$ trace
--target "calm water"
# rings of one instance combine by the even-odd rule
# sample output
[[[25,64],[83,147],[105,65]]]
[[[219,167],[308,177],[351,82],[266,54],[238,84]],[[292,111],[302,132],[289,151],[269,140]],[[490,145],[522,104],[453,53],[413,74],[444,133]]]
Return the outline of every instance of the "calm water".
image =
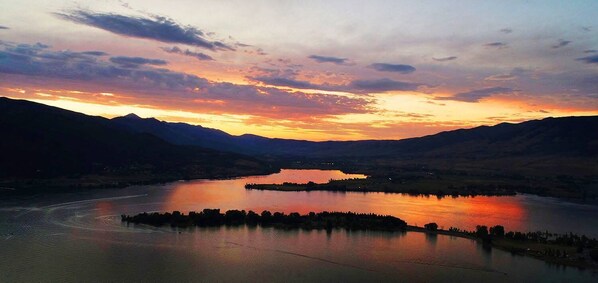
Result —
[[[596,282],[598,275],[588,271],[552,266],[537,260],[496,250],[485,250],[474,241],[440,235],[435,237],[420,233],[347,232],[339,229],[329,233],[323,231],[282,230],[243,227],[229,228],[174,230],[168,228],[128,227],[120,222],[119,214],[134,214],[145,211],[199,210],[209,208],[308,212],[327,210],[369,212],[396,215],[411,224],[422,225],[433,220],[446,228],[450,226],[472,229],[477,224],[493,225],[502,224],[509,230],[548,230],[562,232],[572,231],[598,237],[598,206],[565,202],[549,198],[521,195],[511,197],[437,198],[413,197],[396,194],[370,193],[294,192],[250,191],[243,189],[244,183],[322,182],[332,179],[362,177],[358,175],[346,175],[338,171],[306,170],[284,170],[280,174],[231,180],[178,182],[162,185],[32,197],[0,201],[0,282],[130,281],[331,281],[338,282],[397,281],[428,282],[432,281],[533,282]]]

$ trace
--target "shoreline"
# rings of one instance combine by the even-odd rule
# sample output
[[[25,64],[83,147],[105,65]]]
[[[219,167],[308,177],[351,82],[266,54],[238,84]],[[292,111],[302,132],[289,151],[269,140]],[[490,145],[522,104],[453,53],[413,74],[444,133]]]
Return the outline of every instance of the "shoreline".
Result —
[[[73,192],[83,190],[108,189],[115,189],[124,188],[132,186],[166,184],[180,181],[203,180],[222,180],[239,178],[253,176],[264,176],[279,173],[281,169],[278,168],[273,170],[245,172],[240,174],[235,173],[205,174],[199,174],[191,176],[187,175],[176,176],[172,175],[166,175],[162,176],[139,174],[141,175],[86,175],[74,178],[65,177],[46,179],[29,179],[7,180],[0,180],[0,196],[10,196],[29,195],[51,193],[62,193]]]
[[[492,248],[495,248],[502,251],[509,252],[513,255],[518,255],[532,257],[536,259],[541,260],[549,264],[592,270],[594,273],[598,273],[598,261],[586,260],[582,261],[571,259],[566,257],[560,258],[544,255],[541,250],[520,247],[526,244],[520,242],[503,238],[495,239],[489,244],[484,243],[484,240],[468,234],[460,232],[455,232],[444,230],[431,231],[423,227],[408,225],[407,232],[414,232],[436,235],[440,235],[456,237],[473,240],[483,245],[487,245]],[[565,250],[572,250],[572,247],[545,244],[546,247],[556,247]],[[536,243],[529,243],[530,247]]]
[[[502,226],[498,225],[490,228],[490,234],[486,226],[478,226],[478,231],[465,231],[452,227],[448,230],[438,229],[436,223],[429,223],[422,227],[408,224],[399,218],[387,215],[382,215],[346,212],[324,212],[301,215],[297,213],[284,214],[286,213],[264,211],[261,215],[251,211],[229,210],[225,214],[221,214],[219,209],[205,209],[201,212],[191,212],[187,215],[175,211],[171,213],[141,213],[134,216],[121,215],[121,222],[136,225],[146,225],[157,227],[170,226],[174,229],[182,229],[197,227],[244,226],[291,230],[295,229],[314,230],[325,230],[330,234],[334,229],[392,232],[414,232],[463,238],[473,240],[487,247],[509,252],[514,255],[529,256],[543,261],[549,264],[587,269],[598,272],[598,249],[597,240],[573,234],[549,234],[556,239],[550,241],[526,240],[537,236],[544,232],[531,233],[511,232],[505,234]],[[562,244],[561,236],[567,240],[577,239],[578,243],[572,242],[567,245]],[[499,227],[501,232],[496,233]]]
[[[369,192],[386,193],[392,193],[405,194],[415,196],[435,196],[439,198],[450,197],[500,196],[513,196],[519,194],[525,194],[534,195],[542,197],[550,197],[562,200],[596,200],[597,198],[593,196],[585,196],[583,197],[572,195],[553,193],[547,190],[531,189],[516,183],[509,183],[499,179],[477,180],[474,182],[466,180],[455,181],[439,180],[409,181],[395,180],[391,178],[375,178],[371,177],[363,178],[331,180],[326,183],[316,183],[312,182],[302,183],[293,183],[289,182],[277,183],[247,183],[244,189],[251,190],[257,190],[287,192],[311,191],[352,192],[371,193]]]

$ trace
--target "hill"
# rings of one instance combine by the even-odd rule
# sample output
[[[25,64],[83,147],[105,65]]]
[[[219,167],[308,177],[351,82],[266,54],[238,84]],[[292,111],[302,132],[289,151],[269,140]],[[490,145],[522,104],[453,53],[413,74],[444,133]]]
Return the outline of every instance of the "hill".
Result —
[[[491,194],[517,191],[522,192],[563,197],[585,197],[589,195],[598,196],[598,116],[550,118],[528,121],[516,124],[508,123],[449,131],[422,137],[398,140],[329,141],[321,142],[269,138],[252,135],[233,136],[221,131],[187,124],[165,122],[154,119],[143,119],[131,115],[113,119],[116,123],[139,133],[150,133],[175,144],[186,145],[199,145],[209,148],[247,154],[267,159],[287,168],[320,168],[341,169],[349,172],[367,174],[379,180],[376,184],[369,181],[356,181],[342,186],[378,191],[443,193],[475,195],[480,193]]]
[[[162,122],[152,118],[144,119],[131,115],[112,119],[117,123],[139,133],[149,133],[175,144],[184,145],[197,145],[213,149],[262,156],[269,156],[275,159],[330,162],[352,161],[361,162],[370,162],[374,160],[432,161],[436,163],[452,160],[461,160],[484,161],[513,158],[518,159],[523,158],[533,160],[550,158],[565,159],[583,159],[598,158],[598,116],[551,118],[529,121],[517,124],[503,123],[493,126],[482,126],[474,128],[449,131],[423,137],[400,140],[328,141],[322,142],[268,138],[252,135],[233,136],[221,131],[187,124]]]
[[[76,180],[89,175],[106,177],[116,182],[120,180],[135,180],[139,181],[199,178],[214,178],[276,172],[267,164],[255,158],[233,153],[221,152],[196,146],[184,146],[171,144],[151,134],[134,132],[128,130],[106,118],[89,116],[74,112],[27,101],[0,98],[0,132],[3,136],[0,140],[0,178],[6,182],[11,181],[62,178]]]
[[[389,183],[402,185],[396,191],[404,192],[414,190],[435,192],[441,187],[452,193],[457,187],[471,195],[481,190],[492,193],[499,187],[512,191],[572,197],[582,197],[588,194],[598,195],[598,116],[549,118],[515,124],[503,123],[496,125],[449,131],[423,137],[398,140],[331,141],[319,142],[269,138],[253,135],[234,136],[222,131],[183,123],[170,123],[150,118],[144,119],[132,114],[111,119],[90,116],[32,102],[0,98],[0,155],[0,187],[48,186],[48,180],[54,180],[56,187],[67,185],[81,186],[114,185],[198,178],[215,178],[254,174],[269,173],[281,167],[298,168],[341,169],[345,171],[370,175],[374,179],[387,181],[375,185],[356,182],[350,185],[358,189],[368,184],[370,190],[386,191]]]

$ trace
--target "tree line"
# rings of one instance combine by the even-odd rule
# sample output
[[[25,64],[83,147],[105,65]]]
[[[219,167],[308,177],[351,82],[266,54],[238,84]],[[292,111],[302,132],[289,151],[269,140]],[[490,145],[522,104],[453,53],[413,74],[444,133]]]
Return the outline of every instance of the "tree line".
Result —
[[[271,212],[265,209],[260,215],[253,211],[237,210],[229,210],[222,214],[220,209],[205,209],[200,212],[191,212],[185,214],[178,211],[162,213],[141,213],[133,216],[125,215],[121,215],[122,222],[137,224],[145,224],[158,227],[168,225],[182,228],[196,226],[200,227],[219,226],[225,225],[230,226],[246,225],[253,226],[260,225],[265,227],[272,226],[278,228],[326,229],[343,228],[349,230],[374,230],[397,231],[405,231],[407,227],[407,223],[401,219],[396,217],[387,215],[367,214],[348,212],[328,212],[326,211],[318,213],[312,212],[302,215],[296,212],[286,214],[282,212]]]

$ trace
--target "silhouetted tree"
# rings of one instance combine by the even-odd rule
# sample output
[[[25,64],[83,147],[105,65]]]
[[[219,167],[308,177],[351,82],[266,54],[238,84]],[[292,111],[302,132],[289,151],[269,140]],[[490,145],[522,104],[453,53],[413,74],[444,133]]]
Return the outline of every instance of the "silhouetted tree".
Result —
[[[488,237],[488,231],[487,226],[479,225],[477,225],[475,235],[478,237],[483,239]]]
[[[435,223],[433,222],[431,223],[426,224],[425,223],[424,228],[431,231],[437,231],[438,227],[439,226]]]
[[[497,225],[490,228],[490,234],[493,236],[499,237],[503,237],[505,233],[504,227],[500,225]]]

